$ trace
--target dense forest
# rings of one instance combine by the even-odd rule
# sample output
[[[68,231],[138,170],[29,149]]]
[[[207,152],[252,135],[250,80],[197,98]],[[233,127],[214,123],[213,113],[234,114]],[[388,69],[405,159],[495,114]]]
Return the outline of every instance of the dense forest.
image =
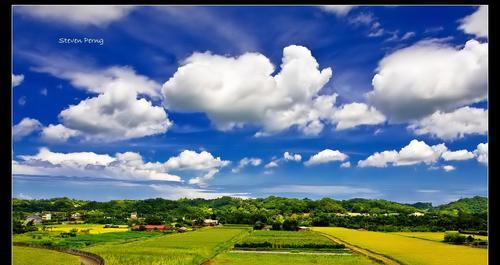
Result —
[[[158,223],[191,225],[192,220],[199,220],[205,218],[217,219],[221,224],[248,224],[260,227],[267,225],[271,226],[275,229],[293,229],[298,226],[338,226],[352,228],[382,231],[430,231],[463,230],[483,231],[487,230],[487,198],[478,196],[471,198],[466,198],[444,205],[434,206],[430,203],[403,204],[384,200],[357,199],[343,200],[336,200],[329,198],[325,198],[318,200],[287,198],[271,196],[266,198],[248,199],[225,197],[210,200],[202,199],[190,199],[168,200],[160,198],[141,200],[115,200],[104,202],[78,200],[67,198],[59,198],[36,200],[13,199],[13,216],[14,222],[22,222],[26,216],[36,213],[49,212],[54,213],[51,222],[59,222],[69,220],[72,213],[80,213],[85,221],[89,223],[114,224],[128,224],[140,222],[147,223]],[[129,220],[131,212],[137,212],[140,220]]]

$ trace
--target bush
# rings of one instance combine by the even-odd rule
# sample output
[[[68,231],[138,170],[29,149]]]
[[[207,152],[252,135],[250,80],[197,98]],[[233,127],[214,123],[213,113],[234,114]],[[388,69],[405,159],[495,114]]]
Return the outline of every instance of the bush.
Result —
[[[444,238],[444,242],[446,242],[456,244],[464,244],[466,241],[468,239],[464,236],[456,232],[446,232]]]
[[[260,221],[256,221],[253,227],[254,230],[261,230],[265,227],[265,223],[264,223]]]

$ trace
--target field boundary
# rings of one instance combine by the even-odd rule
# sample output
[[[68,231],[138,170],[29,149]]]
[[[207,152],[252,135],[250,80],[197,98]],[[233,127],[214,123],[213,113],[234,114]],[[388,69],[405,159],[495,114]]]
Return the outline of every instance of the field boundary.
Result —
[[[251,231],[251,230],[247,228],[243,228],[241,233],[238,234],[229,240],[220,244],[220,245],[215,248],[215,250],[214,254],[210,257],[208,257],[199,264],[201,265],[207,265],[211,264],[213,259],[220,254],[225,251],[231,248],[234,243],[245,236],[245,235]],[[235,228],[229,227],[229,229],[237,229],[239,228]]]
[[[378,253],[368,249],[357,246],[335,237],[325,233],[317,231],[314,231],[322,235],[337,243],[341,243],[352,250],[352,251],[363,255],[379,263],[385,264],[388,265],[404,265],[406,264],[402,262],[384,254]]]
[[[327,256],[350,256],[353,254],[349,253],[341,253],[321,252],[300,252],[280,251],[275,251],[249,250],[231,250],[227,252],[230,253],[248,253],[269,254],[277,254],[298,255],[315,255],[322,256],[320,255]]]
[[[53,246],[48,246],[32,244],[27,243],[23,242],[12,242],[13,246],[17,246],[34,248],[45,249],[56,251],[72,255],[79,256],[82,263],[82,264],[87,265],[104,265],[104,259],[100,256],[96,254],[88,252],[75,249],[66,248]]]

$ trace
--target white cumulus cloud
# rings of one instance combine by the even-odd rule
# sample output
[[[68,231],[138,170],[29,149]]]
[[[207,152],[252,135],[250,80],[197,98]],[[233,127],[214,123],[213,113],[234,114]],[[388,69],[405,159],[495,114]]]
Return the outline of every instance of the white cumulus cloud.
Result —
[[[443,168],[442,169],[446,171],[447,172],[452,171],[456,169],[454,166],[450,165],[445,165],[441,167]]]
[[[55,125],[51,124],[48,126],[43,128],[42,131],[42,139],[49,142],[66,142],[68,139],[82,135],[79,131],[71,129],[68,128],[63,125],[59,124]]]
[[[461,24],[458,28],[466,33],[474,35],[477,37],[488,37],[488,6],[484,5],[478,8],[474,13],[460,20]]]
[[[163,85],[163,91],[166,108],[181,112],[205,112],[219,130],[229,130],[250,123],[260,125],[264,128],[260,136],[281,131],[295,125],[303,132],[307,134],[317,134],[324,128],[321,120],[327,117],[333,109],[336,94],[319,96],[318,92],[329,80],[333,71],[329,68],[320,70],[318,63],[307,48],[300,46],[292,45],[284,48],[280,72],[273,76],[275,68],[268,58],[258,53],[246,53],[238,57],[228,57],[207,53],[195,53],[188,57],[177,70],[175,74]]]
[[[12,130],[13,138],[16,140],[18,140],[33,133],[42,129],[42,125],[38,120],[30,118],[26,117],[28,118],[23,118],[19,123],[13,126]]]
[[[326,149],[310,157],[308,161],[304,162],[305,166],[310,166],[320,164],[332,162],[337,161],[343,161],[347,159],[348,157],[347,155],[337,150]]]
[[[480,43],[475,40],[468,40],[463,48],[456,48],[434,40],[420,42],[412,46],[401,49],[385,57],[380,61],[372,82],[374,90],[367,94],[369,101],[390,119],[397,122],[422,118],[439,110],[444,111],[485,100],[487,95],[488,43]]]
[[[408,128],[418,135],[429,134],[445,140],[449,140],[463,137],[468,134],[478,134],[485,135],[488,131],[488,109],[474,108],[466,106],[448,113],[437,111],[431,115],[424,118],[418,121],[413,122]]]
[[[333,113],[333,118],[337,123],[336,130],[342,130],[352,128],[361,125],[374,125],[379,124],[385,122],[385,116],[374,108],[373,106],[369,106],[366,104],[353,102],[355,103],[346,104],[341,107]]]
[[[488,143],[482,143],[478,144],[476,149],[474,152],[475,155],[477,159],[477,161],[486,165],[488,165]]]
[[[231,161],[223,160],[219,157],[214,157],[210,152],[204,151],[199,152],[188,150],[184,150],[177,156],[169,158],[165,163],[166,170],[193,171],[198,172],[202,175],[189,179],[189,184],[193,184],[204,185],[214,177],[218,173],[220,169],[230,164]]]
[[[232,172],[236,173],[248,165],[254,166],[258,166],[262,163],[262,159],[258,158],[253,158],[243,157],[245,158],[241,159],[236,167],[232,169]]]
[[[381,152],[377,152],[367,158],[367,159],[358,161],[358,167],[387,167],[388,165],[399,166],[413,165],[421,163],[429,164],[433,164],[440,158],[443,153],[447,151],[447,147],[443,144],[439,144],[431,146],[427,145],[424,141],[412,140],[407,146],[401,148],[399,152],[395,150],[390,150]]]
[[[469,152],[468,150],[462,149],[463,150],[451,151],[447,151],[442,154],[442,158],[446,161],[461,160],[468,160],[474,158],[475,156],[473,152]]]
[[[353,9],[357,7],[358,6],[352,5],[323,5],[318,7],[327,12],[335,14],[337,16],[341,17],[346,15]]]
[[[290,153],[288,151],[283,154],[283,158],[286,160],[296,161],[297,162],[301,161],[302,157],[300,154],[296,154]]]
[[[168,173],[163,163],[157,162],[149,162],[145,163],[141,155],[133,152],[118,153],[113,156],[106,154],[99,154],[92,152],[83,152],[63,153],[53,152],[46,148],[41,148],[36,155],[21,155],[19,161],[12,161],[13,175],[30,175],[53,176],[82,177],[94,177],[133,180],[146,180],[181,181],[180,177]]]
[[[350,161],[348,161],[343,163],[339,166],[342,168],[350,168],[351,166],[351,165]]]
[[[17,75],[13,74],[12,75],[12,87],[15,87],[21,84],[22,83],[24,79],[24,75],[22,74]]]

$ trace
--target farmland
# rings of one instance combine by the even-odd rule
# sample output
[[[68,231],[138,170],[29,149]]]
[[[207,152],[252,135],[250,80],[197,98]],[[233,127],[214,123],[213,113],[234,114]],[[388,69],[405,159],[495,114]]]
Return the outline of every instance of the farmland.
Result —
[[[435,241],[439,241],[439,242],[443,241],[443,240],[445,233],[443,232],[395,232],[394,234],[410,237],[424,239]],[[488,236],[475,235],[471,235],[475,238],[483,240],[488,240]]]
[[[80,260],[78,256],[71,255],[55,251],[50,250],[33,248],[25,247],[13,246],[13,264],[16,265],[37,264],[38,265],[62,265],[60,264],[69,265],[80,265]]]
[[[80,231],[84,230],[88,230],[90,234],[97,234],[115,232],[122,232],[127,231],[129,230],[127,226],[125,225],[121,225],[117,228],[106,228],[101,224],[62,224],[60,225],[50,225],[46,227],[47,230],[55,232],[69,232],[73,229],[76,229]]]
[[[177,265],[186,264],[199,264],[211,258],[232,246],[237,239],[247,233],[250,229],[239,227],[233,227],[229,228],[205,228],[191,232],[174,234],[123,244],[108,244],[98,245],[83,249],[101,256],[105,259],[107,265],[129,264],[138,265],[144,264],[167,265],[173,264]]]
[[[256,230],[236,244],[235,247],[265,248],[270,249],[311,249],[315,250],[322,249],[335,249],[336,245],[329,239],[317,233],[309,231],[298,232],[292,231],[266,231]]]
[[[467,265],[474,264],[476,265],[487,264],[487,250],[483,249],[464,246],[453,245],[410,237],[391,233],[364,231],[335,227],[317,227],[313,230],[332,236],[355,246],[390,257],[405,264],[440,265],[445,265],[449,264],[458,265]]]
[[[218,256],[208,264],[213,265],[257,265],[266,264],[279,265],[302,264],[343,265],[360,265],[377,264],[363,256],[355,255],[347,256],[313,255],[305,255],[301,254],[297,255],[287,255],[275,253],[265,253],[267,254],[247,252],[249,253],[236,253],[228,252]]]

